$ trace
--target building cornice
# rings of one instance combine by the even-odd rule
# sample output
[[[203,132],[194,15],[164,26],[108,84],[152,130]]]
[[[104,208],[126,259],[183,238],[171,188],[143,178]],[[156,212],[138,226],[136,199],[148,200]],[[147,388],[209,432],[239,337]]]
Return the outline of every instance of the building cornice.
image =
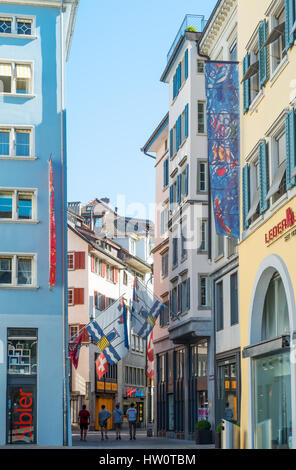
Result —
[[[201,53],[210,56],[210,53],[213,47],[213,45],[217,44],[217,40],[220,34],[223,27],[233,13],[233,11],[237,5],[237,0],[221,0],[217,4],[208,22],[200,40],[200,44],[199,48]]]

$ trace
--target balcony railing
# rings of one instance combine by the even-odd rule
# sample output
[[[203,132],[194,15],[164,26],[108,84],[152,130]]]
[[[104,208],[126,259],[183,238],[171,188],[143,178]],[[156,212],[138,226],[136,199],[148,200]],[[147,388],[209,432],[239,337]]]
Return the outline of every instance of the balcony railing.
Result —
[[[206,25],[207,21],[204,17],[203,15],[193,15],[187,14],[189,15],[186,15],[176,36],[174,41],[167,55],[167,61],[169,61],[177,44],[179,40],[184,34],[186,29],[191,26],[195,28],[198,32],[202,32]]]

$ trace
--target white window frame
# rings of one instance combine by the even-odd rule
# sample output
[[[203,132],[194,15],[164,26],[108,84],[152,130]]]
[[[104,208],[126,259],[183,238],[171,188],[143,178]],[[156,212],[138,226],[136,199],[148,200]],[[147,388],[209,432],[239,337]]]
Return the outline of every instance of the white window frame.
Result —
[[[11,258],[12,260],[12,280],[11,284],[0,284],[1,289],[9,288],[18,289],[31,289],[37,288],[37,254],[33,253],[7,253],[1,252],[0,257]],[[32,259],[31,268],[32,268],[31,272],[32,284],[18,284],[17,279],[17,266],[18,258],[22,258],[27,257]]]
[[[198,100],[197,103],[197,134],[200,135],[205,135],[206,133],[206,102],[203,100]],[[202,104],[203,106],[203,131],[200,130],[199,115],[199,105]]]
[[[71,271],[75,270],[75,256],[74,252],[68,252],[67,255],[67,262],[68,270]],[[72,267],[70,267],[69,263],[69,259],[72,259]]]
[[[205,71],[205,67],[204,60],[198,59],[197,60],[197,74],[200,75],[204,75]],[[202,71],[199,70],[199,65],[202,64]]]
[[[209,294],[209,276],[206,274],[199,274],[198,279],[199,284],[198,288],[199,302],[199,308],[203,309],[207,309],[210,307]],[[205,280],[205,292],[206,302],[204,305],[202,302],[202,281]]]
[[[276,146],[277,146],[276,142],[280,137],[284,135],[285,131],[285,125],[286,111],[280,117],[274,125],[273,125],[271,130],[267,132],[266,136],[269,138],[269,150],[268,154],[269,176],[269,182],[270,180],[269,188],[271,188],[273,184],[276,173],[279,167],[278,162],[278,154]],[[270,204],[271,209],[278,205],[282,200],[286,198],[287,192],[286,190],[276,201],[274,194],[269,198]]]
[[[37,38],[36,33],[36,16],[28,15],[16,14],[4,13],[0,13],[0,17],[11,18],[12,22],[11,29],[11,33],[6,33],[0,32],[0,37],[10,37],[24,39],[35,39]],[[31,29],[31,35],[22,34],[18,34],[17,31],[17,21],[20,20],[31,20],[32,24]]]
[[[11,78],[11,92],[0,92],[0,97],[1,95],[6,96],[24,98],[30,98],[35,97],[34,92],[34,61],[25,61],[16,59],[10,60],[0,58],[0,63],[3,64],[10,64],[11,66],[12,71]],[[17,93],[16,90],[16,79],[17,81],[16,72],[16,65],[26,65],[30,66],[31,70],[30,88],[29,93]]]
[[[35,154],[35,127],[31,126],[23,125],[25,126],[17,125],[6,125],[0,124],[0,130],[10,130],[9,149],[9,155],[0,155],[0,159],[31,160],[36,159]],[[16,135],[17,131],[21,131],[22,130],[30,131],[30,149],[29,156],[16,156]]]
[[[205,253],[208,251],[208,219],[201,219],[200,222],[200,244],[198,252]],[[203,244],[203,227],[205,228],[204,231],[204,247],[202,246]]]
[[[6,218],[0,219],[0,223],[26,223],[24,224],[31,223],[38,223],[37,216],[37,196],[38,190],[35,188],[14,188],[0,187],[0,192],[13,192],[12,201],[12,218]],[[23,192],[27,192],[32,194],[32,219],[18,219],[18,213],[17,206],[18,194]]]
[[[273,43],[269,45],[270,67],[270,76],[271,81],[273,77],[277,75],[278,70],[281,69],[282,65],[285,61],[287,61],[288,56],[284,54],[281,59],[279,63],[280,64],[275,65],[274,50],[275,43]],[[281,1],[277,2],[269,14],[269,33],[274,29],[277,23],[276,22],[276,18],[282,10],[283,8],[285,11],[285,3],[283,0],[279,0]],[[284,46],[285,44],[285,39],[283,36]],[[285,12],[284,14],[284,19],[285,17]],[[285,27],[287,27],[286,24]]]
[[[74,306],[74,288],[68,288],[68,306]],[[72,300],[70,303],[70,298],[69,294],[71,291]]]

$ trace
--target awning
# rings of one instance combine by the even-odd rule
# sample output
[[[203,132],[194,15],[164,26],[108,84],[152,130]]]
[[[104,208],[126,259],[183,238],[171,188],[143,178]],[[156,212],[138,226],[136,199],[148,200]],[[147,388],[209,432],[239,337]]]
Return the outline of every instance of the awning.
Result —
[[[17,22],[20,23],[26,24],[30,24],[32,23],[32,19],[19,19],[18,17]]]
[[[250,78],[257,73],[258,73],[259,69],[259,60],[254,63],[250,65],[243,78],[241,82],[242,83],[248,79]]]
[[[275,41],[282,35],[284,35],[285,29],[285,22],[284,22],[280,24],[274,27],[274,28],[270,33],[262,47],[263,48],[269,45]]]
[[[11,76],[12,74],[12,69],[11,64],[7,63],[0,63],[0,76]]]
[[[284,349],[288,349],[290,346],[290,336],[286,335],[274,338],[252,345],[245,347],[242,352],[242,358],[249,358],[264,355],[269,353],[273,353],[280,350]]]
[[[282,180],[286,170],[286,164],[284,161],[278,168],[271,186],[266,197],[266,201],[278,191]]]
[[[17,64],[16,67],[16,77],[19,78],[31,78],[31,66],[26,64]]]
[[[247,220],[248,220],[256,213],[259,203],[260,199],[259,190],[257,190],[257,191],[254,198],[253,199],[250,209],[247,216]]]
[[[4,17],[0,17],[0,21],[7,22],[11,22],[12,20],[12,18]]]

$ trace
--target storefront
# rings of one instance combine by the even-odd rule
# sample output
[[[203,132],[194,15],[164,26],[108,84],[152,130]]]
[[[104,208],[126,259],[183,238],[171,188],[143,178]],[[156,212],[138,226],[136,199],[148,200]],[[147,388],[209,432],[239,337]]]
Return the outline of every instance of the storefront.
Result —
[[[295,314],[296,268],[295,259],[296,226],[294,221],[292,225],[287,225],[279,231],[272,228],[285,219],[286,214],[295,211],[289,206],[276,213],[270,221],[258,230],[249,243],[240,247],[240,262],[244,263],[244,259],[257,244],[256,255],[256,262],[249,266],[248,273],[241,273],[242,290],[241,303],[242,320],[241,324],[242,340],[242,410],[241,430],[246,440],[240,443],[244,447],[263,449],[280,449],[295,448],[296,438],[295,427],[296,423],[295,366],[294,344],[296,327]]]
[[[95,369],[95,430],[100,430],[98,419],[98,415],[102,408],[102,405],[105,405],[105,408],[111,413],[111,417],[107,422],[107,429],[109,430],[113,429],[113,413],[117,400],[118,385],[117,382],[117,365],[112,365],[108,364],[108,369],[106,374],[99,380]],[[97,352],[95,355],[95,360],[98,358],[99,354]]]
[[[216,366],[217,381],[216,400],[216,423],[221,422],[221,419],[225,419],[225,409],[228,408],[232,409],[233,420],[240,421],[240,350],[232,351],[232,354],[226,353],[217,355]]]
[[[123,397],[123,412],[126,417],[126,412],[128,408],[130,408],[131,404],[134,403],[134,405],[137,410],[137,426],[141,428],[144,424],[145,418],[144,411],[145,391],[144,387],[125,387]]]
[[[35,444],[37,441],[37,350],[38,338],[36,329],[31,329],[9,328],[7,340],[8,347],[7,356],[7,433],[6,440],[7,444]]]

